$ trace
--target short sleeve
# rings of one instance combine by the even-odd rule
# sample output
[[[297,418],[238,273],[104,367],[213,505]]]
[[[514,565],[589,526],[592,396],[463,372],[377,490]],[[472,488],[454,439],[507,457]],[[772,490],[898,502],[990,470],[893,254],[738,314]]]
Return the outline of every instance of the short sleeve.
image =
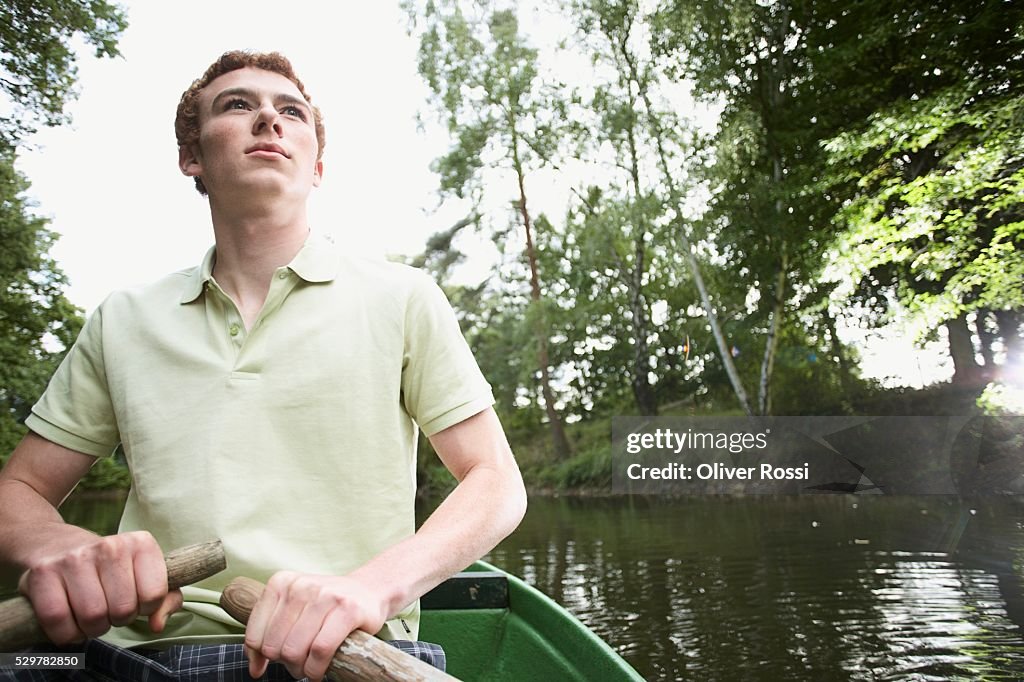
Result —
[[[402,374],[402,395],[406,410],[419,425],[424,434],[429,437],[486,409],[494,403],[491,388],[482,374],[462,333],[454,312],[441,289],[426,276],[422,276],[409,296],[405,318],[405,349]]]
[[[39,401],[34,405],[26,423],[27,427],[44,438],[70,449],[94,456],[110,456],[120,440],[106,377],[102,344],[102,306],[90,316],[75,342],[54,374]]]

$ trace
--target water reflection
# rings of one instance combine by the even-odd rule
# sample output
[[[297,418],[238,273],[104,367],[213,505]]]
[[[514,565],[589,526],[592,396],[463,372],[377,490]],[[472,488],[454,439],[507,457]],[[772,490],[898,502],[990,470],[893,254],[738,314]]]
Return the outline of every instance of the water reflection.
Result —
[[[561,602],[608,641],[648,679],[738,680],[743,679],[892,679],[1019,678],[1024,671],[1024,649],[1020,629],[1021,583],[1013,564],[1024,545],[1021,527],[1024,507],[1011,500],[991,500],[968,504],[949,498],[918,498],[822,496],[793,498],[591,499],[534,499],[523,527],[488,556],[491,561],[523,576]]]

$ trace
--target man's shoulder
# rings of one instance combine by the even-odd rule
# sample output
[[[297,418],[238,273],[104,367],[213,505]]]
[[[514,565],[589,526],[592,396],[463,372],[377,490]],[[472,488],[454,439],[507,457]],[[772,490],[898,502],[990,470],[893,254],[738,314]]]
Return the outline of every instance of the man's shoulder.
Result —
[[[193,266],[167,274],[156,280],[145,283],[123,287],[115,290],[101,303],[100,308],[105,313],[128,309],[135,309],[172,302],[181,303],[187,296],[190,285],[200,279],[200,266]],[[202,286],[200,281],[196,286]]]
[[[425,290],[435,289],[437,285],[429,274],[418,268],[402,263],[374,257],[355,255],[344,255],[342,259],[342,277],[346,282],[365,290],[381,292],[397,298],[407,298]]]

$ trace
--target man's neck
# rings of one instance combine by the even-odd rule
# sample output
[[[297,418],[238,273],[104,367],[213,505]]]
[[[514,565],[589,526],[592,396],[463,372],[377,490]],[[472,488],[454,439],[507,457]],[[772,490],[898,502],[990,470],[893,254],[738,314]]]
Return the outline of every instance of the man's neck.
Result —
[[[305,242],[309,232],[304,203],[300,208],[288,211],[263,205],[259,211],[251,210],[245,214],[229,210],[218,210],[216,203],[210,202],[216,242],[216,258],[213,275],[219,285],[235,302],[247,327],[251,327],[263,306],[275,271],[292,261]]]

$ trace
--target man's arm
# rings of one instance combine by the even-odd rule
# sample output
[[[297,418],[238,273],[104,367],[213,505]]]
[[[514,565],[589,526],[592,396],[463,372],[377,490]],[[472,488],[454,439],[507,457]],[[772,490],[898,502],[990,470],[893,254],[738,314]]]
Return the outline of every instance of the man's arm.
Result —
[[[19,590],[29,598],[47,636],[58,645],[104,634],[111,626],[129,624],[140,614],[149,615],[152,628],[161,631],[168,615],[182,605],[180,592],[167,593],[166,569],[159,546],[149,533],[141,532],[103,537],[64,522],[56,509],[95,462],[94,457],[63,447],[31,432],[19,444],[0,473],[0,563],[7,575],[20,575]]]
[[[377,633],[385,621],[436,585],[482,556],[517,527],[525,512],[526,496],[521,475],[496,414],[490,408],[429,438],[440,458],[459,484],[413,536],[394,545],[346,576],[320,576],[287,572],[275,573],[249,619],[245,642],[250,656],[250,672],[255,678],[263,673],[269,660],[282,660],[293,676],[319,679],[325,674],[330,658],[353,629]]]

